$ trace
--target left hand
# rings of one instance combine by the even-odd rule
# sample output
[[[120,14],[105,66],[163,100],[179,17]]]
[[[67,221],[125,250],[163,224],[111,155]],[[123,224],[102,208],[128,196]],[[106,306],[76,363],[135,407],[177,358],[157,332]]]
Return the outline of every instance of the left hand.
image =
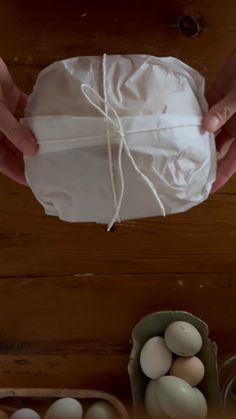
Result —
[[[19,119],[23,115],[25,107],[27,103],[27,96],[17,88],[12,79],[6,65],[0,57],[0,174],[2,173],[20,184],[27,185],[24,173],[24,166],[23,155],[34,155],[37,151],[37,144],[31,132],[20,124]]]

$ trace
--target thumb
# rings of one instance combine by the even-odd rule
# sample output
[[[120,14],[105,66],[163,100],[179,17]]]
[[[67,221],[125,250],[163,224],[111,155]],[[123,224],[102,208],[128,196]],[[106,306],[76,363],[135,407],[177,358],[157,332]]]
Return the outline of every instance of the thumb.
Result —
[[[221,100],[212,107],[208,112],[204,119],[203,124],[203,128],[210,132],[215,132],[221,128],[236,112],[236,90],[233,90]]]

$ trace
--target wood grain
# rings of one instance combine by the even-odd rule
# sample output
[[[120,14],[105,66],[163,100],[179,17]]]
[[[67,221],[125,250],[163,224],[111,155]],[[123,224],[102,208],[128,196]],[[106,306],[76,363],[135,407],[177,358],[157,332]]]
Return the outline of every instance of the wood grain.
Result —
[[[141,317],[151,312],[161,310],[184,310],[189,311],[205,320],[209,325],[211,339],[218,341],[224,337],[225,342],[223,347],[218,347],[221,355],[232,353],[236,345],[236,336],[230,336],[232,326],[226,319],[235,317],[234,295],[236,287],[235,274],[199,274],[171,274],[99,275],[91,276],[87,275],[47,278],[30,278],[1,279],[0,330],[0,353],[23,354],[54,354],[109,355],[113,354],[122,355],[129,353],[130,349],[131,330]],[[18,318],[22,319],[17,324],[17,329],[15,323]],[[213,305],[209,311],[209,303]],[[215,314],[220,312],[220,318]],[[10,293],[11,299],[7,298]],[[17,343],[16,347],[12,344]]]
[[[125,400],[130,391],[127,374],[128,355],[131,348],[131,330],[139,319],[150,312],[161,310],[184,310],[189,311],[206,321],[209,326],[211,339],[221,343],[219,347],[219,356],[221,360],[235,352],[236,338],[232,331],[232,324],[228,321],[235,318],[235,297],[236,279],[235,275],[217,274],[194,274],[150,275],[138,274],[136,275],[90,276],[23,279],[1,279],[0,320],[0,385],[29,386],[52,386],[61,387],[61,382],[67,387],[93,387],[112,392]]]
[[[127,374],[127,369],[123,367],[127,362],[127,356],[123,355],[100,356],[60,355],[27,355],[19,357],[8,355],[1,355],[1,371],[0,386],[3,387],[14,384],[14,388],[23,386],[28,387],[47,388],[51,387],[60,388],[88,388],[111,392],[121,399],[126,402],[130,396],[129,393],[129,384]]]
[[[236,350],[235,302],[236,296],[236,178],[232,179],[228,185],[203,204],[184,214],[122,223],[111,233],[106,233],[104,226],[89,224],[71,224],[46,216],[28,189],[17,185],[4,177],[0,177],[0,385],[12,387],[86,387],[109,391],[124,399],[130,396],[127,369],[131,331],[136,322],[143,316],[157,310],[188,310],[209,323],[210,337],[218,343],[220,359],[225,359]],[[107,1],[56,1],[58,2],[2,0],[0,7],[0,54],[8,64],[14,79],[20,88],[30,94],[38,72],[55,60],[73,56],[107,53],[141,53],[157,55],[174,55],[201,71],[209,86],[227,57],[235,46],[236,24],[235,0],[206,0],[146,1],[144,6],[132,1],[113,4]],[[184,14],[197,16],[202,27],[201,35],[195,39],[185,38],[179,31],[178,20]]]
[[[34,202],[30,192],[24,188],[15,186],[9,181],[4,179],[5,186],[4,193],[5,200],[2,204],[0,215],[1,228],[0,239],[0,262],[1,266],[0,277],[25,276],[78,274],[85,273],[89,274],[104,273],[115,274],[119,273],[204,272],[235,272],[236,245],[236,220],[235,215],[236,197],[234,193],[220,193],[213,196],[205,203],[184,214],[166,217],[127,222],[117,226],[114,232],[107,234],[105,226],[89,224],[71,224],[63,222],[55,218],[46,217],[39,205]],[[15,190],[13,196],[7,186],[10,182]]]

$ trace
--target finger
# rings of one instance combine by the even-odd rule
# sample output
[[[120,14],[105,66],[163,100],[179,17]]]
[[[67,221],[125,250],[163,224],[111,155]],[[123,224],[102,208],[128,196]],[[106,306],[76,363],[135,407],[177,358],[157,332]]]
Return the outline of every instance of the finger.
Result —
[[[19,90],[19,98],[15,115],[16,115],[17,118],[20,118],[24,116],[24,111],[28,101],[28,96],[24,93]]]
[[[27,104],[27,99],[28,101],[27,95],[26,95],[22,92],[15,86],[13,86],[11,90],[7,93],[9,94],[4,94],[2,90],[2,96],[8,108],[12,114],[19,118],[23,116],[25,107]]]
[[[207,99],[210,106],[211,106],[223,98],[225,92],[230,90],[231,84],[232,84],[232,80],[235,79],[236,57],[236,48],[229,57],[220,71],[215,81],[211,87],[209,89],[206,94]]]
[[[216,86],[216,82],[214,85],[209,88],[206,92],[206,96],[207,102],[209,106],[210,107],[211,107],[216,103],[220,101],[224,96],[224,93],[219,92]]]
[[[217,170],[217,177],[215,182],[213,185],[211,193],[215,192],[227,183],[228,180],[235,174],[236,170],[236,141],[234,141],[230,149],[224,158],[219,162]]]
[[[230,137],[222,131],[216,136],[215,141],[216,142],[217,158],[218,160],[222,159],[228,152],[232,144],[235,140],[235,138]]]
[[[227,80],[229,81],[235,76],[236,58],[236,48],[233,49],[235,50],[233,50],[224,64],[220,72],[219,77],[220,79],[220,76],[226,75]],[[225,77],[222,81],[226,81]]]
[[[18,161],[23,163],[23,156],[22,152],[15,147],[10,141],[5,138],[7,137],[3,137],[2,139],[1,137],[0,144],[3,145],[10,153],[10,154],[14,156]]]
[[[236,112],[236,89],[232,91],[210,109],[204,119],[203,124],[203,128],[210,132],[215,132],[223,126]]]
[[[27,182],[24,173],[24,166],[21,165],[9,152],[5,147],[1,146],[0,149],[0,172],[18,183],[22,184],[23,185],[27,185]]]
[[[36,141],[31,133],[17,121],[17,120],[10,112],[4,102],[0,100],[0,131],[24,154],[29,155],[34,155],[37,151],[37,145]]]
[[[22,116],[23,116],[23,112],[25,107],[27,103],[28,98],[27,95],[20,91],[16,85],[15,85],[10,73],[6,65],[0,56],[0,83],[1,85],[0,90],[2,90],[2,93],[4,97],[7,101],[8,105],[12,103],[12,105],[15,109],[16,104],[14,104],[14,98],[15,98],[19,97],[17,107],[17,115]]]
[[[1,57],[0,58],[0,81],[1,81],[3,86],[5,86],[7,90],[10,90],[14,84],[12,78],[6,65]]]

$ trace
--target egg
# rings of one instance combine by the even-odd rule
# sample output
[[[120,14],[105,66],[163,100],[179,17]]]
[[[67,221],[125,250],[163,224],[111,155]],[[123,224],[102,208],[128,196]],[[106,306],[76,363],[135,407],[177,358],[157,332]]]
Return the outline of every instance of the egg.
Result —
[[[163,419],[165,415],[163,411],[157,398],[157,388],[156,390],[158,380],[150,380],[146,388],[144,400],[145,408],[148,414],[153,417],[160,417]]]
[[[0,419],[8,419],[8,415],[2,410],[0,410]]]
[[[45,416],[45,419],[81,419],[82,417],[83,411],[82,406],[80,402],[72,398],[63,398],[54,402],[49,408]]]
[[[84,417],[84,419],[116,419],[117,415],[116,411],[113,406],[109,403],[105,401],[98,401],[90,406],[86,413]]]
[[[38,413],[31,409],[27,408],[22,408],[13,413],[13,415],[9,418],[12,419],[40,419],[40,417]]]
[[[207,417],[208,409],[206,400],[204,396],[201,391],[197,388],[195,388],[193,389],[196,397],[197,403],[196,411],[194,417],[194,418],[199,419],[204,419]]]
[[[183,380],[177,377],[170,376],[160,377],[156,385],[157,400],[160,405],[161,409],[171,418],[176,419],[174,418],[188,419],[193,417],[196,412],[197,408],[197,400],[196,395],[192,387],[187,383]]]
[[[140,362],[141,368],[144,373],[148,378],[152,379],[156,379],[166,374],[169,370],[171,366],[172,360],[172,353],[167,347],[163,338],[158,336],[156,336],[149,339],[144,345],[141,351],[140,358]]]
[[[188,357],[193,356],[201,350],[202,344],[202,338],[198,330],[191,324],[184,321],[175,321],[168,326],[165,332],[164,336],[165,342],[170,351],[180,356]]]
[[[186,358],[177,357],[174,361],[170,370],[170,375],[176,376],[183,379],[185,381],[193,387],[197,385],[201,382],[203,378],[205,373],[205,369],[203,364],[201,360],[195,356],[191,357],[184,357]]]

